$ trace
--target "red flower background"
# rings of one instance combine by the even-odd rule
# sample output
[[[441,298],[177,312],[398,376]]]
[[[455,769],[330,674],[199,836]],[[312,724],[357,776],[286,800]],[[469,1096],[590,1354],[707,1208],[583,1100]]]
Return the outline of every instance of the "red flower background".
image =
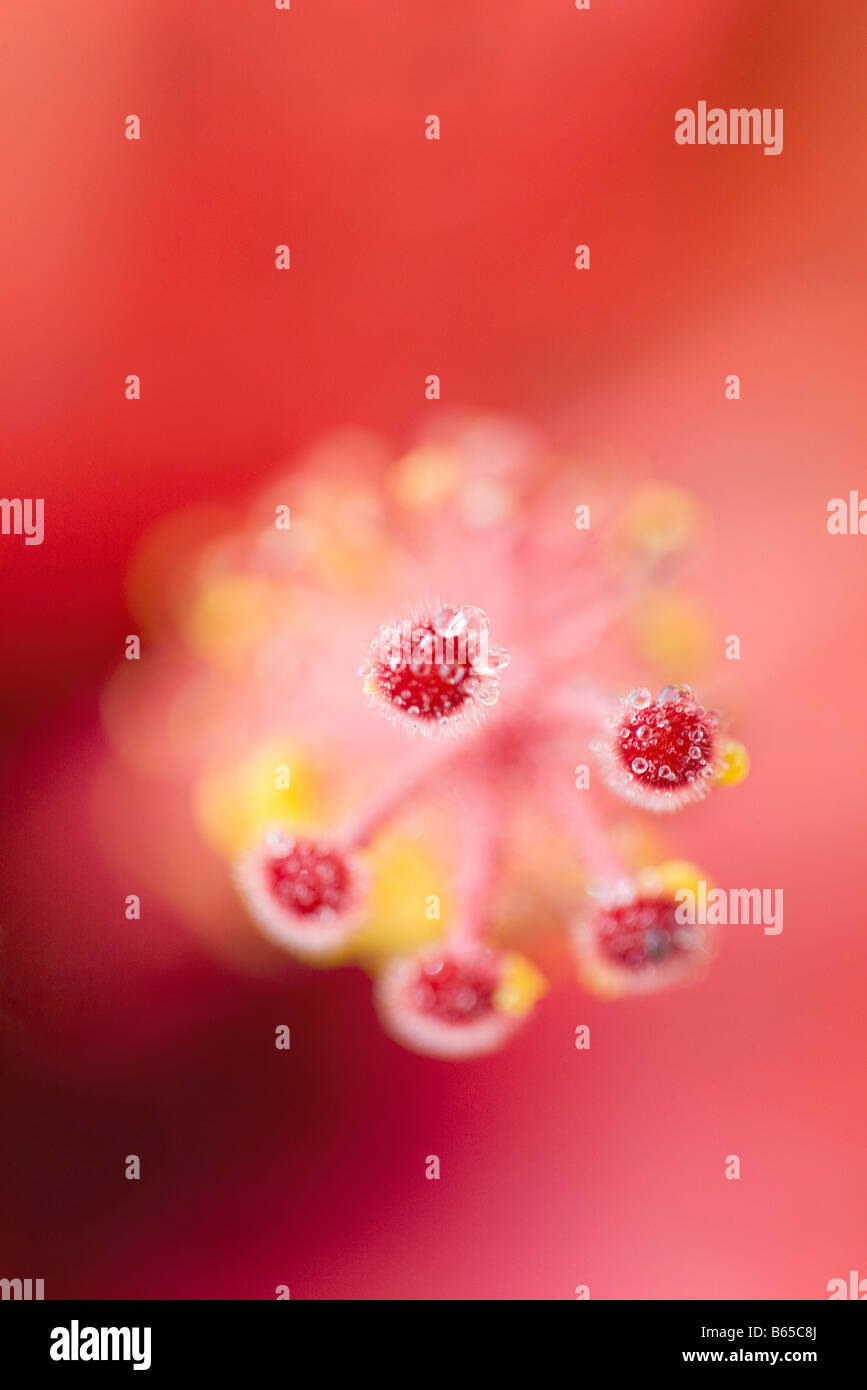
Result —
[[[390,0],[297,0],[288,14],[252,0],[68,4],[6,5],[0,109],[11,139],[4,204],[3,495],[46,498],[45,545],[2,536],[4,717],[2,1028],[5,1044],[2,1275],[45,1278],[47,1297],[272,1297],[278,1283],[304,1298],[570,1297],[581,1283],[596,1297],[814,1297],[865,1260],[863,796],[867,751],[859,716],[865,611],[863,541],[826,534],[826,501],[856,488],[863,473],[863,6],[622,0],[579,13],[564,0],[408,4]],[[166,513],[238,514],[338,427],[360,427],[384,443],[353,454],[347,483],[374,491],[434,412],[454,407],[526,420],[615,492],[658,479],[690,489],[706,518],[686,587],[701,599],[716,654],[727,632],[741,636],[740,662],[705,661],[753,755],[750,781],[663,826],[664,846],[708,866],[718,884],[784,887],[784,933],[730,927],[708,979],[694,988],[604,1004],[558,969],[544,1004],[504,1052],[455,1066],[403,1052],[380,1032],[361,970],[309,970],[245,947],[243,917],[223,908],[222,861],[188,849],[190,809],[171,784],[125,768],[99,705],[142,608],[130,560]],[[673,111],[700,101],[785,108],[785,152],[677,147]],[[592,245],[591,273],[572,269],[575,243]],[[274,272],[274,245],[292,245],[292,272]],[[141,891],[142,921],[124,921],[123,898]],[[443,402],[424,401],[424,377],[441,374]],[[292,1051],[273,1049],[274,1025],[291,1024]],[[372,731],[380,768],[399,742]],[[127,373],[142,376],[141,402],[123,400]],[[124,1180],[126,1154],[142,1155],[142,1181]],[[726,402],[721,383],[738,372],[743,399]],[[122,138],[128,113],[142,118],[141,142]],[[443,121],[439,144],[422,139],[430,112]],[[578,1023],[591,1026],[591,1051],[573,1048]],[[741,1156],[741,1181],[722,1178],[730,1153]],[[423,1178],[429,1153],[443,1162],[440,1182]],[[160,605],[159,565],[144,590]],[[159,729],[144,757],[160,760]]]

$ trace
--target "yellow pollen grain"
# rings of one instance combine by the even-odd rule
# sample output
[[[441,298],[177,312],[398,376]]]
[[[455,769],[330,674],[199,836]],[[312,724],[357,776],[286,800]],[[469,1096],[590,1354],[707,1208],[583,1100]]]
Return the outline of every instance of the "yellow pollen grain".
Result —
[[[509,957],[501,980],[493,996],[493,1003],[496,1010],[513,1016],[522,1016],[530,1011],[538,999],[548,991],[548,982],[527,958],[513,952]]]
[[[749,754],[743,744],[734,740],[728,740],[723,748],[721,769],[717,779],[720,785],[729,786],[735,785],[744,780],[748,774],[750,766]]]
[[[678,890],[687,889],[694,894],[698,893],[698,881],[708,882],[708,876],[702,869],[690,861],[682,860],[669,860],[641,872],[646,875],[648,888],[673,901]]]

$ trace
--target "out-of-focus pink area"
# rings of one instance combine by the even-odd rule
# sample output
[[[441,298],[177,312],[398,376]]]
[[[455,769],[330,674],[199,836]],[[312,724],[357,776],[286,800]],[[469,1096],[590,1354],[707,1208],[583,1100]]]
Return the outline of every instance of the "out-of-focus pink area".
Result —
[[[597,1297],[812,1297],[867,1258],[864,1206],[862,841],[867,749],[857,710],[864,673],[864,539],[828,537],[825,505],[863,477],[863,13],[854,0],[819,16],[813,3],[621,3],[578,13],[563,0],[416,7],[373,0],[332,0],[279,14],[264,3],[29,5],[7,5],[0,111],[15,140],[0,248],[7,275],[0,384],[6,433],[3,495],[46,497],[46,544],[36,549],[0,537],[4,595],[3,1028],[10,1056],[2,1132],[5,1273],[45,1277],[47,1296],[270,1297],[281,1282],[297,1297],[570,1297],[579,1283]],[[381,1035],[361,971],[238,970],[145,888],[142,922],[125,922],[122,899],[138,887],[96,812],[107,753],[96,701],[131,629],[123,586],[130,554],[151,523],[184,502],[240,508],[309,443],[343,423],[368,426],[402,451],[425,412],[424,377],[439,372],[446,402],[515,415],[572,444],[618,486],[658,477],[689,487],[710,518],[695,573],[719,633],[741,636],[742,661],[721,664],[717,685],[754,757],[746,784],[665,825],[666,843],[728,885],[784,888],[784,934],[730,927],[708,980],[697,988],[604,1005],[561,980],[506,1052],[458,1067],[412,1057]],[[699,100],[785,108],[785,153],[675,146],[673,112]],[[165,792],[135,801],[143,847],[168,842],[187,811]],[[292,244],[292,273],[274,274],[273,246]],[[591,274],[573,271],[575,243],[592,244]],[[123,401],[126,373],[141,373],[142,402]],[[126,1154],[142,1155],[142,1182],[123,1180]],[[290,1054],[269,1044],[280,1022],[293,1028]],[[444,123],[439,145],[422,139],[429,111]],[[142,142],[123,140],[123,118],[140,114]],[[721,383],[738,372],[744,397],[726,402]],[[576,1024],[591,1025],[591,1051],[574,1050]],[[441,1156],[442,1181],[424,1181],[427,1154]],[[742,1180],[723,1180],[726,1155],[741,1156]]]

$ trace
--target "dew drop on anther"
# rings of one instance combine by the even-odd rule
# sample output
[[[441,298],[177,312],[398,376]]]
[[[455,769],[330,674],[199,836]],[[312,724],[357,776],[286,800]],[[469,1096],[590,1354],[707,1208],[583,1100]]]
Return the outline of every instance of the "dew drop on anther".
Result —
[[[682,701],[693,701],[694,697],[692,689],[688,685],[680,684],[666,686],[659,695],[659,704],[667,704]]]

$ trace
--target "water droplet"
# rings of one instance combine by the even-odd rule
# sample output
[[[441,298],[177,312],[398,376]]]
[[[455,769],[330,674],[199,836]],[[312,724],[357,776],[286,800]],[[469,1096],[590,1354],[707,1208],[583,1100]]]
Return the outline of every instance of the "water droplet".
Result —
[[[438,674],[443,681],[452,685],[457,685],[463,679],[466,674],[466,667],[443,664],[437,668]]]
[[[674,703],[678,701],[694,701],[694,696],[692,690],[688,685],[679,684],[677,685],[669,685],[664,688],[660,694],[659,699],[659,704],[665,704]]]
[[[499,696],[499,692],[497,686],[493,684],[481,684],[477,693],[477,697],[480,702],[487,706],[492,706],[497,703]]]
[[[471,633],[478,635],[489,630],[489,621],[484,611],[471,605],[464,605],[455,612],[444,628],[442,633],[446,637],[457,637]]]
[[[638,757],[632,761],[631,766],[633,772],[640,775],[646,772],[648,767],[647,761],[643,758]]]
[[[665,780],[673,780],[673,775],[669,766],[664,764],[659,767],[657,774],[658,779]]]
[[[455,1005],[460,1011],[469,1013],[475,1007],[478,997],[475,990],[468,986],[465,986],[457,991],[455,998]]]
[[[285,854],[290,854],[295,845],[294,837],[282,830],[274,828],[268,831],[266,838],[266,843],[270,851],[274,853]]]
[[[491,669],[496,670],[500,670],[505,668],[509,665],[511,658],[510,653],[503,648],[497,647],[489,648],[488,655],[488,664]]]
[[[628,698],[630,703],[637,708],[641,709],[646,708],[651,704],[652,700],[651,692],[647,688],[641,687],[636,687],[630,693]]]

